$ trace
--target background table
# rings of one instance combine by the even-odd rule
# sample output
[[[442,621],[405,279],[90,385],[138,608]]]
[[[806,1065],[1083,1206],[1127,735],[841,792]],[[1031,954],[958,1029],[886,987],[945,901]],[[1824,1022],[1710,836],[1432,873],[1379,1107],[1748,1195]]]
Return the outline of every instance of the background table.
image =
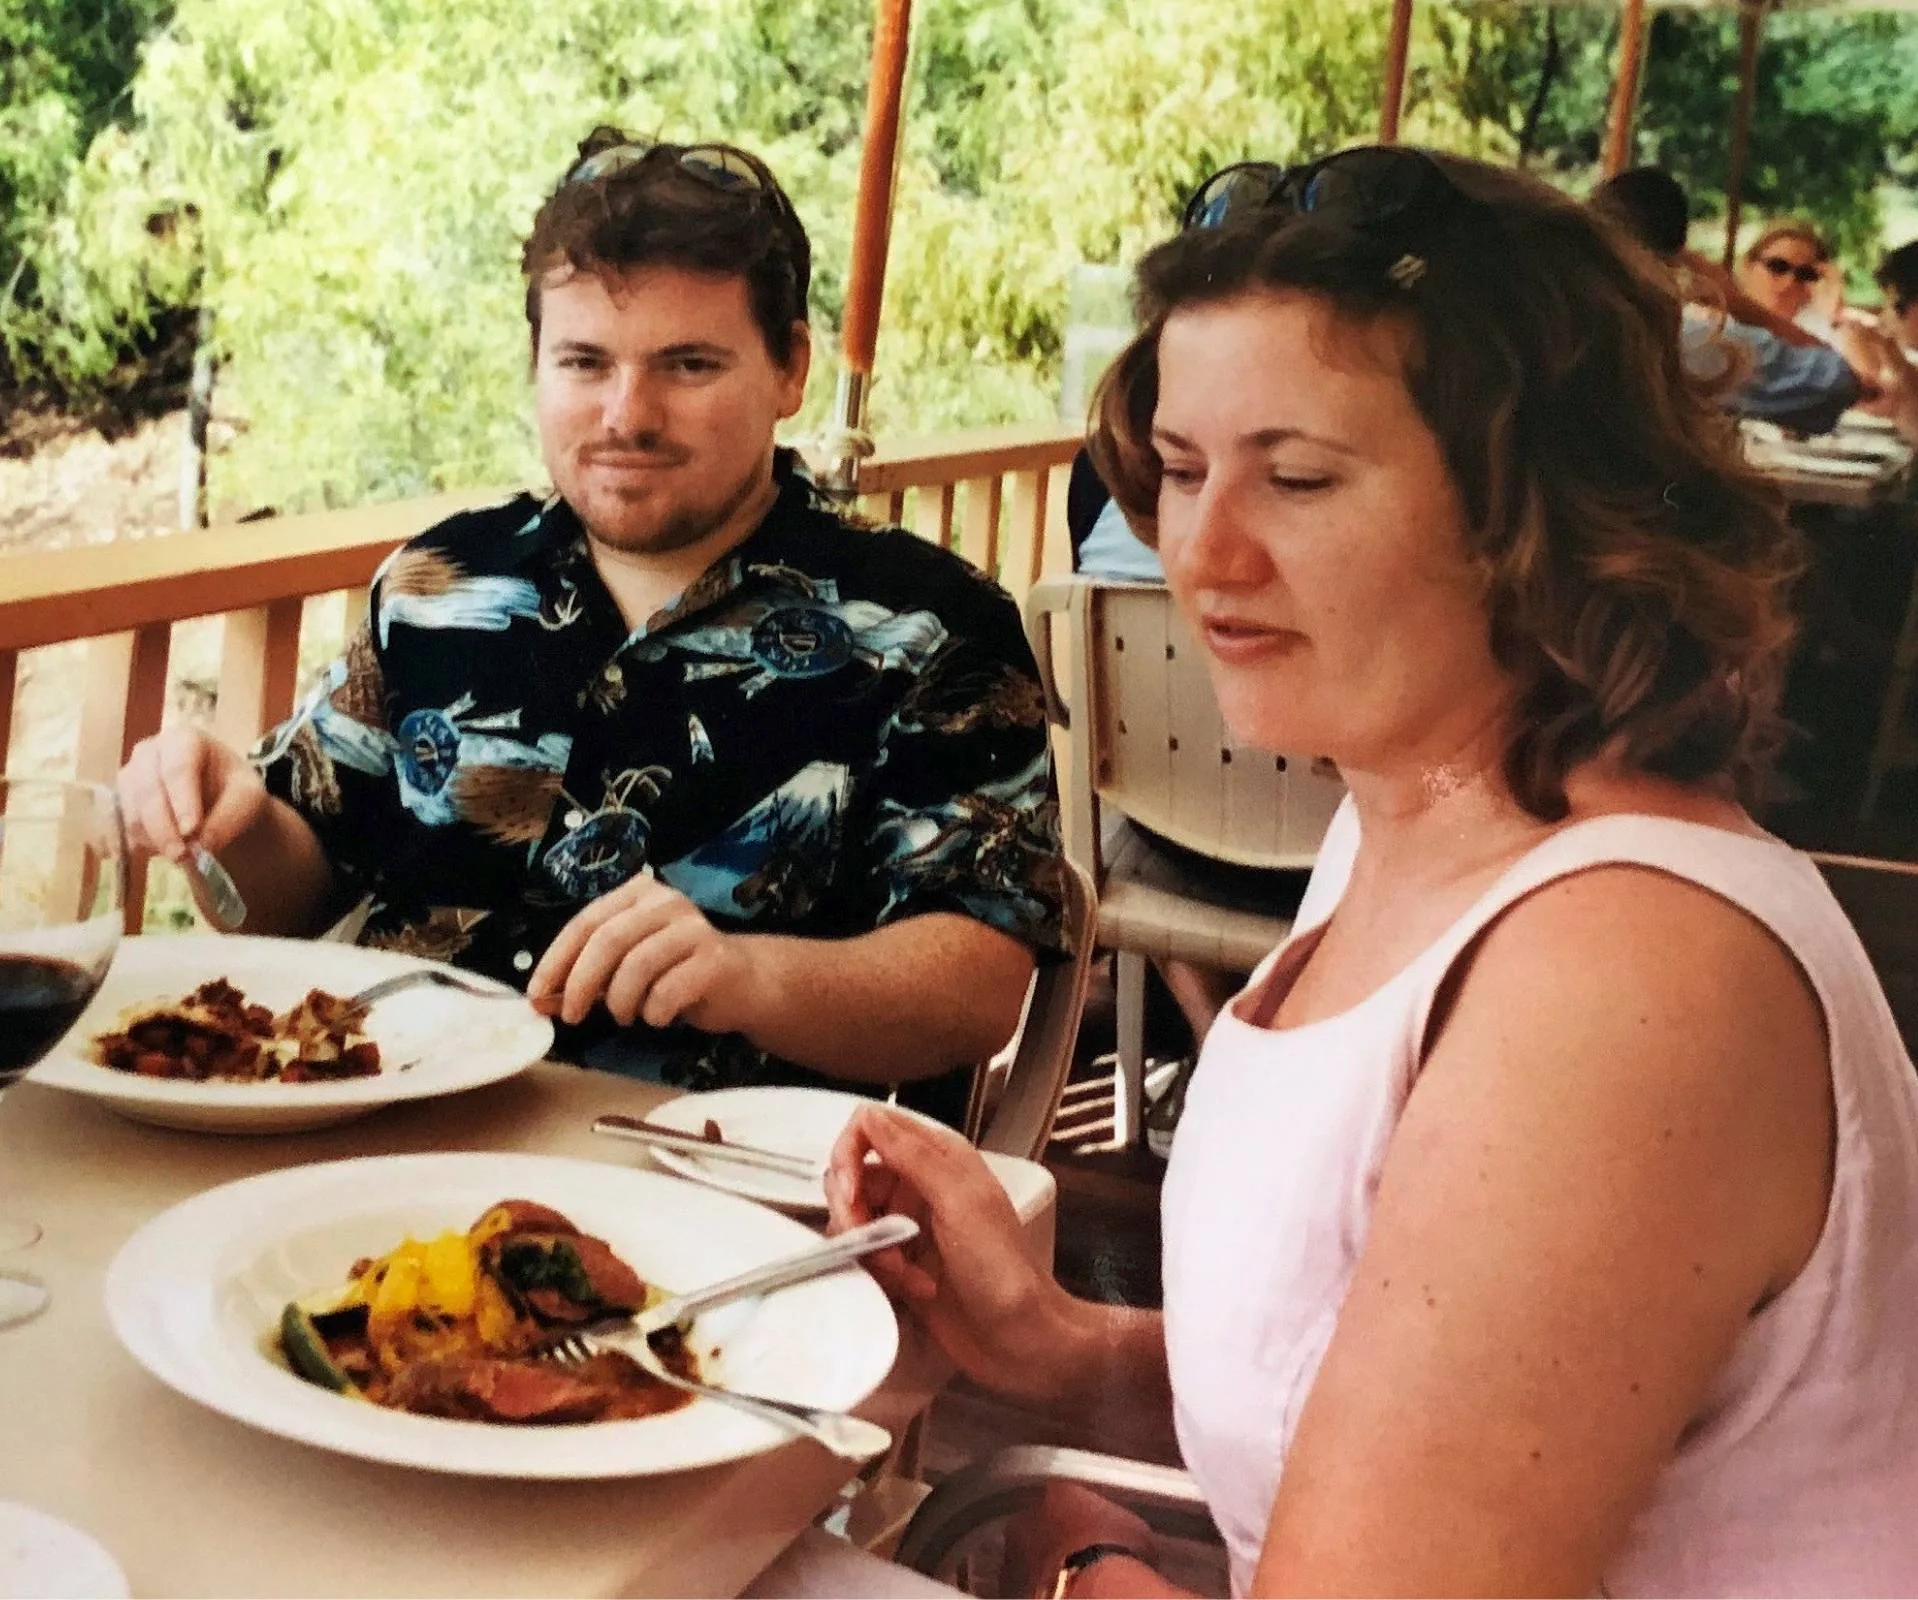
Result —
[[[599,1112],[643,1114],[669,1091],[604,1074],[544,1063],[522,1077],[482,1091],[386,1109],[367,1119],[317,1133],[257,1139],[177,1133],[131,1124],[82,1097],[25,1083],[0,1096],[0,1207],[38,1220],[46,1238],[14,1259],[48,1281],[54,1304],[39,1320],[0,1335],[0,1497],[32,1504],[91,1532],[121,1561],[136,1595],[735,1595],[833,1501],[851,1470],[809,1441],[691,1474],[576,1484],[463,1479],[361,1461],[263,1434],[178,1396],[151,1377],[117,1345],[100,1303],[104,1269],[128,1235],[167,1205],[213,1185],[283,1166],[350,1156],[440,1149],[528,1151],[639,1165],[642,1153],[589,1132]],[[897,1431],[928,1404],[947,1375],[942,1359],[903,1332],[900,1360],[861,1413]],[[989,1157],[1026,1224],[1036,1259],[1051,1262],[1054,1191],[1051,1175],[1034,1163]]]
[[[1900,496],[1909,481],[1913,463],[1913,450],[1883,427],[1848,422],[1827,433],[1803,439],[1775,438],[1776,430],[1744,426],[1746,458],[1766,474],[1792,505],[1816,505],[1866,509]]]

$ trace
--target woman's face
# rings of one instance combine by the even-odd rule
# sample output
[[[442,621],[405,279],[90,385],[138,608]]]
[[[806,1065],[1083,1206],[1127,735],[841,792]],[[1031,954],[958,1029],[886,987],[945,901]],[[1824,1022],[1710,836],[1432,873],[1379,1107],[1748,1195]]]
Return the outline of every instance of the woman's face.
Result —
[[[1166,322],[1158,348],[1160,392],[1152,433],[1164,470],[1158,505],[1158,539],[1170,586],[1206,647],[1220,705],[1235,739],[1272,752],[1328,756],[1352,770],[1376,770],[1406,759],[1449,760],[1502,716],[1508,684],[1492,659],[1481,578],[1468,560],[1465,516],[1436,438],[1423,422],[1400,374],[1400,339],[1392,328],[1353,328],[1309,295],[1258,291],[1226,303],[1179,311]]]
[[[1783,235],[1766,242],[1762,249],[1743,263],[1740,286],[1756,300],[1785,319],[1795,319],[1810,302],[1825,268],[1815,244],[1802,237]]]

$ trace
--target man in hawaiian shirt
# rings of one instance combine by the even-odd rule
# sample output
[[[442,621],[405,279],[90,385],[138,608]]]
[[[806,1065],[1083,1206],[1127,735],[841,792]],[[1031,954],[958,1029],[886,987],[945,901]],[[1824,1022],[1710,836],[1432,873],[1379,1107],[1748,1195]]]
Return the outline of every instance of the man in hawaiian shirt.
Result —
[[[992,1053],[1013,1030],[1035,959],[1059,946],[1060,858],[1041,696],[1015,608],[1003,592],[955,557],[900,530],[852,526],[820,499],[773,431],[799,409],[809,365],[809,241],[763,164],[730,146],[640,146],[600,129],[538,215],[523,255],[540,439],[556,493],[453,517],[398,550],[375,577],[367,620],[297,713],[246,757],[187,727],[139,745],[120,778],[133,843],[180,860],[196,842],[218,854],[246,897],[250,932],[312,936],[360,899],[371,900],[361,942],[452,961],[562,1002],[563,1044],[587,1062],[697,1088],[830,1078],[958,1118],[968,1065]]]

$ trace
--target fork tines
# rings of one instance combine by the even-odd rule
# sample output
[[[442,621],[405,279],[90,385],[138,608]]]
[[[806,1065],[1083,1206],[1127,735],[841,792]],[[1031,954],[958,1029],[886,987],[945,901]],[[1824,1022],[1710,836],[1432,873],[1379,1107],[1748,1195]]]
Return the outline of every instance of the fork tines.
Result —
[[[583,1334],[567,1334],[556,1339],[539,1353],[544,1357],[565,1365],[581,1364],[597,1353],[594,1347]]]

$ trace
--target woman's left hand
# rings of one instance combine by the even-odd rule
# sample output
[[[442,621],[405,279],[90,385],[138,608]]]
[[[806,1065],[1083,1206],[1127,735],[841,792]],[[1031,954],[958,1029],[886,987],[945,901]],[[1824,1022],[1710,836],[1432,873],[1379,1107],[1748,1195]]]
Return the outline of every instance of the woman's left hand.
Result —
[[[1080,1485],[1057,1482],[1050,1484],[1039,1504],[1007,1522],[999,1593],[1010,1595],[1050,1596],[1063,1560],[1074,1552],[1094,1543],[1116,1543],[1136,1552],[1148,1566],[1157,1560],[1156,1539],[1148,1525],[1136,1515]]]

